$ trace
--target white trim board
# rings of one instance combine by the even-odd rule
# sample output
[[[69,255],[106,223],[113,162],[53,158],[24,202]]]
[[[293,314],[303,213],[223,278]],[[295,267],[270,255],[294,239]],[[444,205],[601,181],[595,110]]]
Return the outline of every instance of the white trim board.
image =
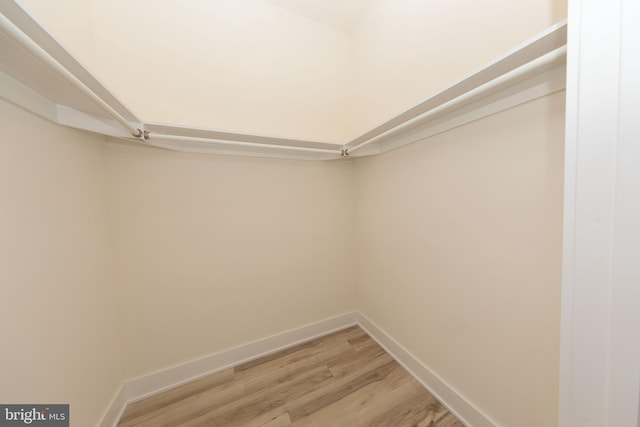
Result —
[[[60,125],[88,131],[108,136],[123,138],[128,137],[128,133],[120,128],[115,121],[103,116],[83,112],[62,104],[58,104],[43,95],[39,92],[25,85],[5,72],[0,71],[0,99],[3,99],[44,119]]]
[[[98,427],[115,427],[127,404],[131,403],[205,376],[240,364],[355,325],[359,326],[377,342],[420,383],[459,419],[470,427],[490,427],[498,425],[484,414],[452,387],[444,381],[367,317],[357,312],[350,312],[291,330],[227,350],[196,360],[134,379],[125,383],[115,395],[101,422]]]
[[[637,23],[640,18],[640,9],[638,0],[614,0],[606,2],[588,1],[569,1],[569,54],[567,60],[566,125],[565,152],[562,297],[561,310],[559,421],[560,427],[640,426],[640,287],[640,249],[640,205],[638,195],[640,179],[640,124],[637,117],[640,104],[640,57],[640,33]]]
[[[557,62],[554,66],[524,79],[517,83],[512,80],[507,80],[503,86],[493,88],[489,91],[474,97],[470,97],[464,102],[459,102],[451,106],[444,105],[437,111],[430,112],[430,117],[387,138],[373,143],[356,153],[353,157],[381,154],[411,144],[421,141],[434,135],[448,131],[488,116],[563,90],[565,89],[565,81],[566,67],[563,62]]]
[[[102,418],[97,427],[116,427],[126,407],[129,402],[126,397],[125,387],[121,386],[114,395]]]

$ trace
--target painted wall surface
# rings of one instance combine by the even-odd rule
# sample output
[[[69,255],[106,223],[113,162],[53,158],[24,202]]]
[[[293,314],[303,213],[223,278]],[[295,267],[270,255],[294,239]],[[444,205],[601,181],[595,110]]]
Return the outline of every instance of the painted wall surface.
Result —
[[[118,315],[110,285],[110,254],[106,202],[106,182],[103,139],[48,123],[0,100],[0,338],[0,403],[69,403],[72,426],[95,426],[123,382],[122,349],[118,335],[116,319]]]
[[[96,71],[95,52],[95,45],[93,35],[93,3],[89,0],[58,0],[54,1],[42,0],[15,0],[21,7],[29,12],[36,21],[53,37],[60,43],[77,59],[92,72]]]
[[[343,142],[351,132],[351,43],[347,33],[294,13],[262,0],[164,0],[160,8],[156,0],[65,0],[63,5],[46,0],[19,0],[25,9],[43,25],[133,111],[143,120],[239,132],[319,140],[327,142]]]
[[[192,360],[310,323],[354,310],[354,267],[350,260],[354,250],[352,165],[349,161],[313,162],[236,158],[196,155],[113,145],[108,150],[110,204],[115,234],[116,281],[122,304],[121,315],[126,321],[127,375],[128,379]]]
[[[514,108],[389,153],[356,161],[357,280],[359,310],[377,324],[462,395],[501,426],[557,426],[559,330],[560,305],[564,96],[562,92]]]
[[[432,96],[549,27],[566,18],[567,0],[536,0],[518,1],[490,0],[483,1],[457,0],[441,1],[409,0],[374,0],[353,32],[354,73],[353,128],[354,134],[359,135]]]
[[[347,34],[280,8],[262,0],[220,0],[164,1],[159,8],[156,0],[136,0],[132,1],[94,0],[94,36],[99,75],[114,92],[144,120],[261,134],[342,142],[350,129],[350,41]]]

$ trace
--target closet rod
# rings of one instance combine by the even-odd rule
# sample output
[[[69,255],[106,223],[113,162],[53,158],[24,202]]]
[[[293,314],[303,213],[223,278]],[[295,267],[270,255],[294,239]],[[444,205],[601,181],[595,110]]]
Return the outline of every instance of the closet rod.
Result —
[[[266,144],[246,142],[215,139],[208,138],[170,135],[160,134],[145,132],[145,138],[151,141],[158,140],[185,142],[211,143],[258,148],[263,148],[289,150],[304,152],[312,152],[326,154],[342,155],[342,150],[314,148],[291,146],[271,144]]]
[[[520,76],[533,72],[556,62],[566,56],[566,45],[565,45],[543,55],[488,82],[481,85],[435,107],[417,116],[363,142],[351,148],[345,145],[345,154],[348,155],[372,143],[384,138],[400,132],[432,116],[454,107],[476,96],[480,95],[493,89]]]
[[[0,13],[0,27],[16,41],[36,57],[54,69],[55,71],[78,89],[112,117],[136,138],[143,138],[143,131],[135,127],[76,77],[59,63],[41,47],[27,36],[6,17]]]

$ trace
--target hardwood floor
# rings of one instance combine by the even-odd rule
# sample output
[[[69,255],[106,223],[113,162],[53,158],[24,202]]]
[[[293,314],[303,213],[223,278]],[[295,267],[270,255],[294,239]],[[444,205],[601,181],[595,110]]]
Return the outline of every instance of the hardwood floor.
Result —
[[[462,423],[437,401],[372,339],[360,328],[355,326],[194,381],[129,405],[124,412],[118,427],[209,426],[252,426],[271,427],[300,426],[367,426],[414,426],[463,427]]]

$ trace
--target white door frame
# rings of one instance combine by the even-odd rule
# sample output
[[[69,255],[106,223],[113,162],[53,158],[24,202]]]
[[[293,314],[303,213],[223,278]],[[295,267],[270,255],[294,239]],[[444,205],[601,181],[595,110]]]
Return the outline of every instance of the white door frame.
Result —
[[[569,0],[568,35],[563,264],[560,375],[560,427],[566,427],[639,427],[640,345],[640,0]]]

